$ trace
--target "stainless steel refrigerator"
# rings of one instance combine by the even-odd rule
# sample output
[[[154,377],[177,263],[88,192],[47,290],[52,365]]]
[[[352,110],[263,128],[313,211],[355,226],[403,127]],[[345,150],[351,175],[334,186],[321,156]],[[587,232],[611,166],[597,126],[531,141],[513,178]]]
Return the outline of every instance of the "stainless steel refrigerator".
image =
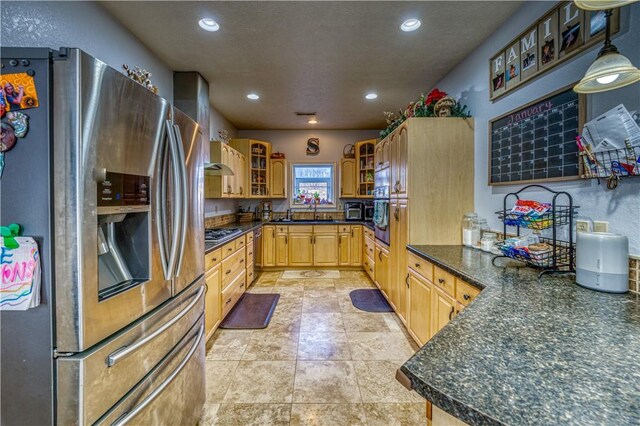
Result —
[[[2,48],[2,74],[27,73],[33,76],[40,106],[22,111],[29,116],[29,131],[6,156],[6,165],[0,183],[0,223],[18,223],[38,242],[42,261],[42,305],[26,311],[1,312],[1,350],[0,354],[1,424],[196,424],[204,401],[204,293],[203,164],[201,133],[196,123],[168,102],[104,63],[77,49]]]

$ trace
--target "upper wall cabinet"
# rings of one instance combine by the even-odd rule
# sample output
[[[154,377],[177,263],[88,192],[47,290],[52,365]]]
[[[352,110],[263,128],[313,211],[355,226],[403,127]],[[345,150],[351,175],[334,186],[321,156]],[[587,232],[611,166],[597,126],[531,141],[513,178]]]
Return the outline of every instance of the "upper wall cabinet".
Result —
[[[352,158],[343,158],[340,162],[340,198],[352,198],[356,197],[356,175],[357,177],[356,169],[356,160]]]
[[[268,190],[271,198],[287,198],[287,163],[286,159],[270,159],[270,182]]]
[[[248,139],[232,139],[229,145],[244,155],[247,163],[244,173],[244,178],[247,188],[243,188],[243,198],[265,198],[270,197],[270,191],[269,187],[270,177],[270,167],[271,143]]]
[[[357,172],[356,177],[356,198],[373,198],[374,180],[374,153],[376,142],[375,138],[371,140],[368,140],[357,142],[355,146]]]
[[[245,196],[245,176],[246,160],[244,155],[230,146],[218,141],[214,141],[210,143],[210,161],[216,163],[221,163],[227,165],[235,174],[231,176],[213,176],[205,175],[205,198],[241,198]]]

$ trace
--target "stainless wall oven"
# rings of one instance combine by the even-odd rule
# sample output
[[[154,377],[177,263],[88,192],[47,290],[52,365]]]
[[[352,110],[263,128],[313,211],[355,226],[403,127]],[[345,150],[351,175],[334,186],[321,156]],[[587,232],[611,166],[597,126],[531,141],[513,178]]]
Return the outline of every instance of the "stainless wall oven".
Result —
[[[375,237],[389,246],[390,243],[389,215],[390,193],[390,188],[389,184],[390,180],[389,171],[389,167],[387,167],[375,172],[374,203],[373,221]]]

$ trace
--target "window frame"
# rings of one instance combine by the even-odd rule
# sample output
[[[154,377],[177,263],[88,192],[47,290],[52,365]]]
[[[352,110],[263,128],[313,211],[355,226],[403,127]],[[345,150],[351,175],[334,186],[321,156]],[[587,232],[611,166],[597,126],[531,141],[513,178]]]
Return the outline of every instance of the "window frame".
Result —
[[[294,204],[296,186],[295,185],[295,166],[332,166],[331,191],[333,195],[333,199],[332,204],[317,204],[317,210],[323,209],[336,210],[338,205],[336,193],[338,173],[336,162],[326,161],[299,161],[293,162],[290,162],[290,188],[288,196],[289,200],[289,207],[292,209],[308,210],[313,208],[313,204],[307,205]]]

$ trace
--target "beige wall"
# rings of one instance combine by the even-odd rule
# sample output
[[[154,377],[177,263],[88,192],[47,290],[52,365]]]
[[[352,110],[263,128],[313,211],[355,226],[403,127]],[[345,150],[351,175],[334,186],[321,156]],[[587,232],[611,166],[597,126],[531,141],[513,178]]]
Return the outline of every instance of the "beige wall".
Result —
[[[238,130],[238,137],[243,138],[249,138],[267,141],[271,143],[273,147],[273,151],[279,151],[285,153],[286,157],[289,162],[338,162],[342,156],[344,146],[362,140],[371,139],[379,137],[379,130]],[[306,156],[306,143],[308,139],[314,137],[319,139],[320,143],[320,154],[316,156]]]

